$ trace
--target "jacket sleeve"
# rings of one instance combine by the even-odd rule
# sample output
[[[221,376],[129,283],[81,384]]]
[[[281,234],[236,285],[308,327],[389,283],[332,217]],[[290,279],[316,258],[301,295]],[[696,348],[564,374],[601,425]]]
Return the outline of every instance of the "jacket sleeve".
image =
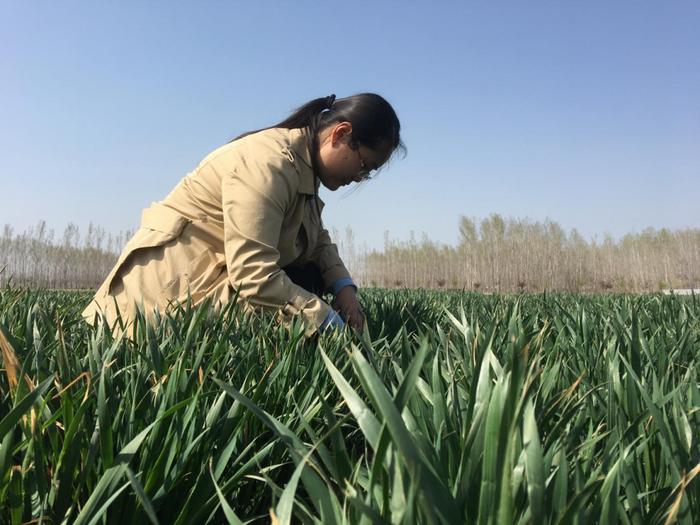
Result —
[[[234,169],[224,174],[222,178],[222,205],[224,225],[225,254],[229,280],[233,288],[238,291],[240,297],[252,306],[276,310],[281,321],[287,322],[297,314],[302,314],[307,336],[317,330],[333,309],[318,297],[292,282],[279,265],[280,254],[277,247],[286,210],[288,210],[297,191],[292,169],[284,169],[284,155],[257,155],[241,156]]]

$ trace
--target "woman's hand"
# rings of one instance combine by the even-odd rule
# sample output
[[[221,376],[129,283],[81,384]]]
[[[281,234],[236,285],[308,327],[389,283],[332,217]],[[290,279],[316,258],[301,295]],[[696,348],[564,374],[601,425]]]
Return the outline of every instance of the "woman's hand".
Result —
[[[362,308],[357,298],[356,289],[352,286],[344,286],[338,293],[332,303],[332,307],[339,312],[344,321],[354,329],[363,333],[365,320]]]

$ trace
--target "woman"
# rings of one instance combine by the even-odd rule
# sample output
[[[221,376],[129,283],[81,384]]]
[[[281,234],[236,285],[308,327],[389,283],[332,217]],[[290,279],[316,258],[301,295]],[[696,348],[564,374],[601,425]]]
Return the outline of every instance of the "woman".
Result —
[[[209,298],[215,306],[237,298],[248,309],[276,310],[279,321],[288,322],[297,315],[303,319],[306,335],[345,323],[362,332],[365,318],[356,295],[357,289],[320,219],[323,203],[317,195],[320,184],[333,191],[352,182],[363,182],[398,149],[405,149],[401,141],[399,120],[389,103],[378,94],[364,93],[336,100],[334,95],[309,101],[280,124],[240,136],[206,156],[197,168],[180,181],[165,199],[143,210],[140,227],[126,246],[116,264],[82,315],[92,324],[103,316],[114,332],[120,332],[119,315],[126,330],[140,307],[150,320],[154,310],[165,312],[189,298],[195,306]],[[333,307],[322,300],[324,292],[334,293]]]

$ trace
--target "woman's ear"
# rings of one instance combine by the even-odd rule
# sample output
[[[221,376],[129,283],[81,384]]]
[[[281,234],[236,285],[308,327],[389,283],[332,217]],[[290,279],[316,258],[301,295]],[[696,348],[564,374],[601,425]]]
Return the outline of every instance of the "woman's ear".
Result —
[[[348,143],[348,145],[351,140],[352,134],[352,124],[349,122],[341,122],[335,126],[331,134],[332,145],[336,145],[338,143]]]

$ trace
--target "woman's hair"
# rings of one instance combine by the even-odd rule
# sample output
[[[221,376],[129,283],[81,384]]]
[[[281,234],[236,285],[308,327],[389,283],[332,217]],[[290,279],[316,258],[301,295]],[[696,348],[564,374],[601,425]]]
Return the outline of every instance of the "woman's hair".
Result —
[[[312,160],[315,164],[318,147],[317,137],[319,132],[333,124],[341,122],[350,122],[352,126],[352,138],[355,144],[359,144],[376,151],[394,152],[398,150],[405,154],[406,148],[400,137],[400,122],[391,105],[381,96],[373,93],[361,93],[337,100],[333,95],[312,100],[298,108],[287,118],[275,125],[239,135],[234,141],[251,134],[271,128],[308,128]]]

